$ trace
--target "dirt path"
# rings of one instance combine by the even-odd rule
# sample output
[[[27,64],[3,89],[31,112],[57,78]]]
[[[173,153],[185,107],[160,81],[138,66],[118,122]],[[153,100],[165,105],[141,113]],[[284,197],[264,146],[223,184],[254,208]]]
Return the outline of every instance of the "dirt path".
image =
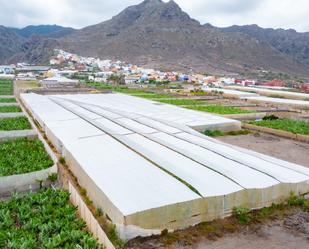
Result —
[[[240,136],[229,136],[216,138],[220,141],[235,145],[249,149],[281,159],[308,167],[309,167],[309,144],[300,142],[271,135],[264,133],[256,133],[252,134]]]
[[[284,218],[272,221],[269,221],[263,224],[255,224],[243,227],[241,230],[233,233],[219,234],[215,234],[214,236],[208,237],[198,227],[185,230],[178,233],[177,239],[174,238],[173,234],[151,238],[138,238],[128,243],[125,249],[161,249],[165,248],[172,249],[304,249],[309,248],[309,212],[297,211]],[[172,240],[172,244],[168,242]]]

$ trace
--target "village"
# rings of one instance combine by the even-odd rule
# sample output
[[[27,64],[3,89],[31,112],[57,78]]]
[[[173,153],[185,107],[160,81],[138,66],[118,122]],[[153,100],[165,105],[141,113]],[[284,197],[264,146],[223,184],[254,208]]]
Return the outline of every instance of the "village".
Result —
[[[187,74],[180,72],[165,72],[153,69],[146,68],[120,61],[113,61],[108,59],[104,60],[90,57],[84,57],[64,51],[59,49],[55,49],[54,56],[50,59],[49,66],[31,65],[24,63],[18,63],[15,65],[0,65],[0,78],[13,78],[16,71],[16,80],[40,80],[47,87],[51,87],[55,84],[65,84],[78,85],[80,81],[84,81],[102,83],[113,83],[120,85],[136,86],[145,87],[149,85],[166,85],[170,83],[178,83],[191,90],[206,87],[222,88],[229,85],[250,86],[256,86],[271,89],[295,91],[296,92],[309,92],[309,83],[303,82],[301,84],[290,80],[286,82],[279,79],[263,80],[244,78],[237,74],[224,75]]]

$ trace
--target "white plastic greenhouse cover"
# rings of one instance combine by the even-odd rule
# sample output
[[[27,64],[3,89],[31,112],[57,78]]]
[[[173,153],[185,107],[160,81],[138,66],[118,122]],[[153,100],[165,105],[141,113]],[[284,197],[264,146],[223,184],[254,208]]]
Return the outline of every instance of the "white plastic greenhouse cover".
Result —
[[[120,94],[74,95],[40,96],[35,94],[22,94],[21,97],[27,107],[63,144],[93,181],[106,195],[111,201],[124,215],[128,215],[150,209],[207,197],[222,196],[237,192],[245,189],[264,189],[283,183],[297,183],[309,180],[309,169],[296,164],[290,163],[254,152],[229,145],[207,137],[187,127],[186,123],[197,122],[220,122],[219,117],[188,110],[162,105],[154,106],[153,102]]]

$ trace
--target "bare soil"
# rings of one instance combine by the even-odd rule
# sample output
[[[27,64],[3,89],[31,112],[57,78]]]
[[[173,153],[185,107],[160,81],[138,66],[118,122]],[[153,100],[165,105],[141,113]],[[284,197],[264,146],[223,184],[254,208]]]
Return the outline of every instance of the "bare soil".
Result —
[[[298,210],[290,214],[284,218],[277,219],[263,223],[255,224],[249,226],[237,227],[236,230],[227,231],[226,233],[217,233],[212,234],[209,232],[209,228],[205,230],[206,226],[198,226],[173,234],[167,235],[155,236],[147,238],[138,238],[127,243],[126,249],[159,249],[163,248],[176,249],[256,249],[302,249],[309,248],[309,213]]]
[[[309,167],[309,144],[275,136],[269,134],[263,133],[253,133],[253,134],[238,136],[228,136],[216,138],[219,140],[227,143],[256,151],[265,154],[281,159],[294,163]]]

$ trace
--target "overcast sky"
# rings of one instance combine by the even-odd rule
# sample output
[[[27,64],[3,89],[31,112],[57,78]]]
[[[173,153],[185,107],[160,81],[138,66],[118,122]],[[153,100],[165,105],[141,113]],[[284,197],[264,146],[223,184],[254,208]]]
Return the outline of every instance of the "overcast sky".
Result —
[[[292,28],[301,31],[309,31],[309,0],[175,0],[189,15],[203,24],[208,22],[216,26],[224,27],[235,24],[240,25],[255,23],[263,27],[284,28]],[[49,24],[55,24],[79,28],[98,23],[108,19],[115,15],[128,6],[142,2],[142,0],[0,0],[0,25],[15,27],[23,27],[28,25]]]

